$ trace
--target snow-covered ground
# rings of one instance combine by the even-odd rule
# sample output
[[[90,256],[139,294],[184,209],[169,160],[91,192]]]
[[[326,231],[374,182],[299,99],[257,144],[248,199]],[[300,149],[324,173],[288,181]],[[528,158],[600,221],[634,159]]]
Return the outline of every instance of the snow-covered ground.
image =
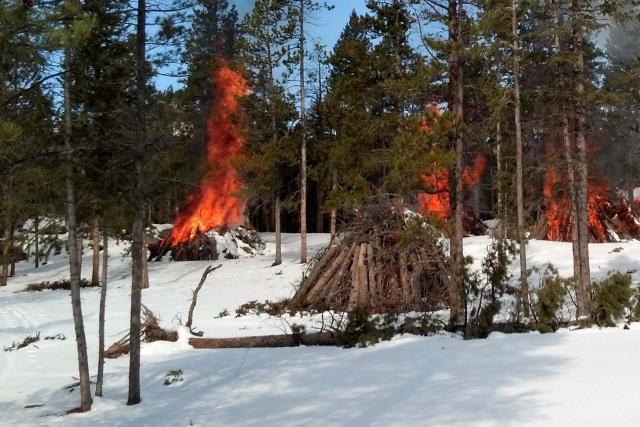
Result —
[[[492,335],[488,340],[465,341],[447,334],[427,338],[405,335],[366,349],[316,348],[193,350],[183,341],[142,344],[142,404],[126,407],[128,357],[106,361],[104,398],[95,398],[91,413],[62,415],[79,402],[78,392],[65,389],[78,374],[69,294],[65,291],[14,293],[29,283],[66,277],[69,269],[63,256],[36,270],[26,263],[17,264],[17,274],[0,293],[0,346],[6,347],[39,330],[41,337],[63,333],[67,340],[43,340],[15,352],[0,351],[0,425],[121,426],[312,426],[316,425],[383,426],[635,426],[640,418],[637,400],[640,395],[640,325],[631,325],[631,329],[595,329],[547,334]],[[272,268],[273,235],[264,234],[268,244],[265,256],[220,261],[224,266],[210,276],[200,294],[193,324],[207,335],[218,337],[280,333],[285,326],[280,320],[263,316],[234,317],[235,308],[249,300],[276,300],[290,295],[304,268],[298,262],[299,236],[284,235],[283,265]],[[143,291],[143,303],[157,313],[166,326],[185,319],[192,292],[208,262],[150,263],[150,289]],[[126,245],[110,245],[110,287],[107,302],[107,344],[117,340],[128,327],[130,259],[121,255]],[[640,280],[640,242],[591,245],[591,269],[596,278],[612,270],[634,270],[634,280]],[[570,244],[532,240],[528,248],[529,263],[539,266],[551,261],[564,276],[572,273]],[[96,372],[99,288],[81,290],[92,375]],[[465,252],[479,260],[486,252],[488,237],[472,237],[465,240]],[[162,384],[168,371],[180,369],[183,380],[168,386]],[[311,249],[319,249],[328,241],[328,235],[310,235]],[[88,251],[83,264],[83,277],[89,277],[90,259]],[[218,317],[226,309],[231,316]]]

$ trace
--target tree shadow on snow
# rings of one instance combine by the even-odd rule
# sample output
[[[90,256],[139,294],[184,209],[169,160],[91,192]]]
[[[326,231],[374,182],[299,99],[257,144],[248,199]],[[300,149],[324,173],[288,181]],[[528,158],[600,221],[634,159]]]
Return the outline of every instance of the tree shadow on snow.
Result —
[[[566,338],[561,335],[522,334],[493,339],[469,341],[446,337],[406,337],[365,349],[314,348],[198,350],[168,356],[143,358],[143,403],[134,407],[126,407],[126,368],[106,372],[106,398],[98,401],[95,413],[66,416],[64,425],[85,425],[90,420],[92,426],[124,426],[139,425],[168,426],[195,425],[208,426],[387,425],[471,426],[476,425],[517,425],[526,420],[536,419],[544,422],[544,407],[550,404],[543,398],[540,383],[566,369],[570,359],[539,353],[541,348],[558,344]],[[75,403],[78,393],[49,395],[44,391],[34,398],[62,411]],[[183,370],[183,380],[168,386],[162,384],[168,370]],[[538,387],[529,384],[537,381]]]

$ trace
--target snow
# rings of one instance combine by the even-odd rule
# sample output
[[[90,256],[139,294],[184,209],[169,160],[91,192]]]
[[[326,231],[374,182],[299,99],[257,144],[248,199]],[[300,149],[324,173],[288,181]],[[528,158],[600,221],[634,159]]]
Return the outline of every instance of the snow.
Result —
[[[0,293],[0,346],[6,347],[39,330],[41,337],[63,333],[67,340],[42,340],[13,352],[0,351],[0,426],[240,426],[393,425],[466,426],[576,426],[635,425],[640,413],[636,400],[640,392],[640,365],[636,362],[640,349],[640,325],[632,324],[629,330],[617,328],[574,331],[562,330],[555,334],[493,334],[486,340],[465,341],[448,333],[428,338],[405,335],[366,349],[317,348],[194,350],[187,345],[187,333],[179,323],[185,321],[192,291],[208,262],[162,262],[149,264],[151,287],[143,292],[143,303],[160,316],[163,326],[179,329],[180,341],[142,344],[142,404],[126,407],[128,357],[106,361],[104,398],[95,398],[91,413],[63,415],[79,403],[78,391],[65,389],[78,374],[69,296],[67,291],[16,292],[32,282],[61,279],[69,274],[65,256],[57,256],[37,270],[25,262],[17,264],[17,274]],[[290,296],[305,267],[298,262],[299,236],[284,235],[283,264],[272,268],[273,234],[262,234],[268,245],[264,256],[216,261],[224,266],[210,275],[200,293],[193,324],[208,336],[221,337],[281,333],[287,323],[261,314],[235,318],[235,308],[251,300],[274,300]],[[110,244],[109,291],[107,302],[107,344],[117,340],[128,327],[130,264],[126,243]],[[591,245],[591,270],[596,279],[613,270],[631,270],[635,281],[639,281],[640,241]],[[531,240],[528,249],[529,264],[541,266],[551,261],[563,276],[572,274],[571,245],[564,243]],[[96,373],[99,288],[81,289],[92,376]],[[491,240],[486,237],[465,238],[465,251],[479,262]],[[311,234],[309,240],[312,251],[322,248],[330,236]],[[163,386],[168,371],[182,370],[182,381]],[[90,277],[90,252],[87,248],[83,262],[83,277]],[[230,316],[218,317],[226,309]],[[308,320],[288,319],[300,323]]]

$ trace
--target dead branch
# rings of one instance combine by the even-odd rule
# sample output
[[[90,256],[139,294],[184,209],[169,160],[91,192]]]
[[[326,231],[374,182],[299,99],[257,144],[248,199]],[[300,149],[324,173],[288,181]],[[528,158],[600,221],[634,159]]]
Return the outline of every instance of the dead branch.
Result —
[[[204,283],[209,274],[218,269],[222,267],[222,263],[214,267],[211,265],[207,266],[202,275],[199,283],[196,288],[192,291],[193,295],[190,306],[188,314],[188,318],[186,323],[186,327],[189,328],[190,332],[195,335],[201,336],[202,332],[197,333],[193,331],[192,326],[193,317],[193,313],[197,303],[197,298],[198,294]]]

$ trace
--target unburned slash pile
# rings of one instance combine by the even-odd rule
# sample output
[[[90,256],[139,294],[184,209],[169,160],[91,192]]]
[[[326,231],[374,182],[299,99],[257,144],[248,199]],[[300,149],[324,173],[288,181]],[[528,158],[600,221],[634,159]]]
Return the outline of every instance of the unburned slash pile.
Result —
[[[364,307],[371,313],[386,313],[416,311],[430,311],[446,307],[446,291],[449,278],[449,263],[445,248],[445,239],[420,216],[406,209],[402,202],[385,199],[377,199],[365,205],[339,236],[314,262],[291,301],[292,307],[300,309],[351,311],[357,307]]]

